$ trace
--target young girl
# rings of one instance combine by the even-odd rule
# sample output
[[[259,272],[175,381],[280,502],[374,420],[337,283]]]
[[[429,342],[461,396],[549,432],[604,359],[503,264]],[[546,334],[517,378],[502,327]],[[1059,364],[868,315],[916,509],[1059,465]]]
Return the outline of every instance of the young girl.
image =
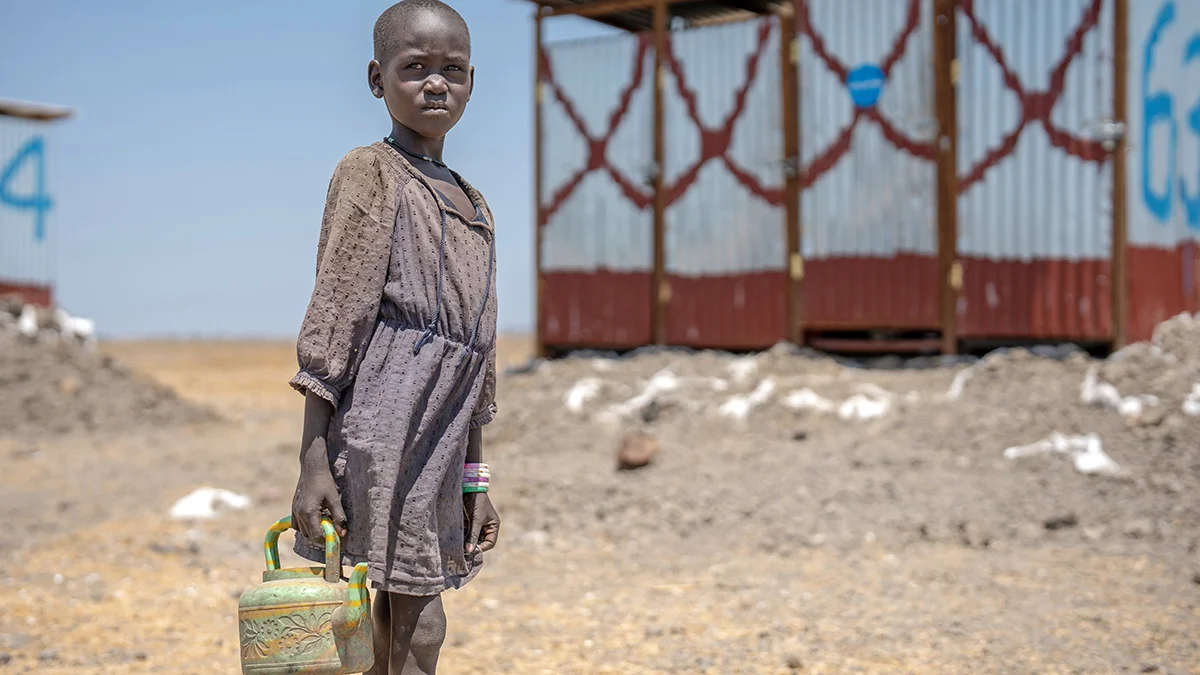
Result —
[[[300,477],[292,505],[297,553],[311,561],[324,561],[320,518],[330,518],[341,536],[344,566],[367,561],[375,589],[376,664],[371,674],[434,673],[446,630],[440,593],[466,584],[480,571],[482,553],[495,546],[500,522],[486,492],[488,471],[482,460],[481,428],[494,418],[496,317],[495,246],[492,216],[481,194],[441,161],[444,138],[462,116],[473,89],[469,28],[459,14],[439,0],[403,0],[385,11],[374,26],[374,59],[367,70],[372,95],[384,100],[393,122],[387,139],[352,151],[340,161],[331,180],[319,238],[315,287],[298,339],[299,371],[290,384],[306,394]]]

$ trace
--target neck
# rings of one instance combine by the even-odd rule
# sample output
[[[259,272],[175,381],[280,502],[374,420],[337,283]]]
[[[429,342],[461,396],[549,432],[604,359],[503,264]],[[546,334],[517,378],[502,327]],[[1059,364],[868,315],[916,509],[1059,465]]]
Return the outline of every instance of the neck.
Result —
[[[444,138],[431,139],[420,135],[397,121],[393,121],[391,136],[399,144],[412,152],[432,158],[440,162],[443,161]]]

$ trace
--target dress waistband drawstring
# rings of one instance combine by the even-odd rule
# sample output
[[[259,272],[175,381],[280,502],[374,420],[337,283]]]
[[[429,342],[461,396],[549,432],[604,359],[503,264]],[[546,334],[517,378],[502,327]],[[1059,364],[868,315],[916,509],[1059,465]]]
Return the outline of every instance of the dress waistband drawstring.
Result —
[[[441,314],[444,290],[445,260],[445,251],[448,214],[433,188],[425,180],[420,181],[430,193],[438,207],[440,216],[440,227],[435,307],[432,315],[421,336],[414,345],[413,354],[417,355],[425,345],[431,342],[436,333],[436,326]],[[459,359],[458,367],[473,350],[480,326],[490,298],[491,282],[495,260],[495,237],[493,233],[489,238],[489,257],[484,296],[480,307],[475,317],[468,341]],[[394,140],[389,137],[384,140],[390,145],[402,152],[408,152],[396,144]]]

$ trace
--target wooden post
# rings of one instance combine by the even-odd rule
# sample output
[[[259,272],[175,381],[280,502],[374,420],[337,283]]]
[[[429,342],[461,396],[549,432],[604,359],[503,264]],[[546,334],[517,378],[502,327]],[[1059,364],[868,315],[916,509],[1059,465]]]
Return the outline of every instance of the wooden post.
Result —
[[[663,345],[666,341],[666,321],[667,305],[670,299],[670,290],[665,273],[665,214],[666,204],[664,164],[665,160],[664,88],[665,82],[664,58],[666,50],[668,15],[668,0],[656,0],[654,7],[654,36],[655,42],[654,61],[653,116],[654,154],[653,251],[653,275],[651,293],[651,314],[654,344]]]
[[[803,343],[803,297],[802,290],[804,263],[801,250],[800,179],[800,163],[801,145],[800,128],[798,51],[796,18],[793,4],[785,4],[780,11],[780,43],[783,141],[784,145],[785,209],[784,225],[787,256],[785,261],[788,277],[786,297],[786,338],[798,346]]]
[[[938,126],[938,134],[935,144],[937,167],[937,229],[939,282],[940,286],[939,309],[942,338],[941,349],[944,354],[953,354],[958,352],[957,321],[957,300],[962,288],[963,272],[957,250],[957,125],[956,92],[959,76],[959,64],[956,58],[956,0],[935,0],[934,55],[935,96]]]
[[[534,200],[535,292],[535,321],[536,351],[538,356],[544,358],[547,354],[546,337],[544,333],[544,315],[543,300],[544,292],[542,239],[543,231],[543,125],[542,104],[544,92],[542,63],[543,41],[543,9],[540,5],[535,12],[534,47],[535,71],[534,93]]]
[[[1127,265],[1127,154],[1126,132],[1127,116],[1127,104],[1128,0],[1115,0],[1115,14],[1113,44],[1114,91],[1113,120],[1120,128],[1113,152],[1112,189],[1112,225],[1111,298],[1113,328],[1112,333],[1113,349],[1119,349],[1127,344],[1129,323],[1128,308],[1129,295]]]

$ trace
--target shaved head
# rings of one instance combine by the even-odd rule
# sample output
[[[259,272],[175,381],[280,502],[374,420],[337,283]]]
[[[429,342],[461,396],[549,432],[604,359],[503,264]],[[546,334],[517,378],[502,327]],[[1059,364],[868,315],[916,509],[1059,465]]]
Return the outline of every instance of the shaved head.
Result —
[[[382,65],[386,66],[403,34],[416,15],[423,11],[435,12],[443,16],[454,29],[461,29],[465,35],[469,46],[470,37],[468,25],[461,15],[449,5],[441,0],[402,0],[384,11],[376,21],[373,34],[374,44],[374,58]]]

